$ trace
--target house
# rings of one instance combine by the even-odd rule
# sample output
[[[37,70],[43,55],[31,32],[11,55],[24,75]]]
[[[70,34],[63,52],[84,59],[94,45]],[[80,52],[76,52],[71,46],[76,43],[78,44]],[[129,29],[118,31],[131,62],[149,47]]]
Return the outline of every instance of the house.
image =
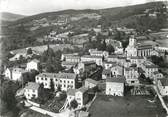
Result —
[[[126,57],[122,55],[119,55],[118,58],[117,63],[121,65],[121,66],[125,66],[124,65],[126,61]]]
[[[111,77],[112,75],[111,70],[109,69],[104,69],[102,73],[102,79],[106,79],[107,77]]]
[[[145,61],[142,65],[142,68],[145,72],[145,76],[151,78],[154,72],[157,71],[158,71],[158,66],[153,63],[149,61]]]
[[[7,68],[4,73],[5,77],[11,80],[18,81],[20,81],[24,73],[28,72],[27,71],[21,68]]]
[[[62,54],[61,57],[61,61],[66,61],[66,57],[67,58],[70,56],[77,56],[79,54],[77,53],[73,53],[71,54]]]
[[[124,71],[123,66],[122,66],[118,64],[114,64],[111,68],[111,71],[112,75],[116,76],[119,75],[123,75],[124,73]]]
[[[159,79],[157,85],[157,86],[159,90],[161,95],[163,96],[167,96],[168,94],[168,78],[162,78],[164,79]]]
[[[28,82],[25,87],[25,90],[24,94],[26,98],[27,99],[38,98],[39,89],[40,85],[37,83],[32,82]]]
[[[135,84],[139,83],[138,76],[139,78],[138,68],[136,67],[127,67],[129,68],[125,68],[124,71],[124,75],[126,79],[126,81],[129,85],[134,84]]]
[[[87,103],[88,99],[88,92],[87,94],[88,88],[84,87],[82,87],[78,89],[69,89],[67,92],[67,99],[69,103],[73,100],[76,100],[78,104],[78,108],[81,108],[82,107]]]
[[[120,96],[124,96],[124,86],[125,80],[124,76],[116,76],[112,77],[110,79],[110,77],[106,79],[106,95]]]
[[[156,72],[153,72],[153,76],[151,78],[155,81],[159,79],[162,79],[163,78],[163,74],[158,71],[154,71]]]
[[[51,88],[50,85],[52,81],[53,83],[56,91],[57,90],[59,86],[61,89],[61,90],[68,91],[66,90],[73,88],[71,89],[75,89],[76,87],[76,82],[77,78],[76,74],[72,73],[42,73],[38,75],[37,75],[35,79],[35,82],[40,84],[42,83],[44,84],[44,88],[50,89]]]
[[[93,61],[82,61],[84,62],[79,62],[77,66],[77,67],[74,68],[74,73],[79,74],[79,73],[90,72],[96,69],[97,66],[95,62]]]
[[[138,66],[136,67],[141,67],[145,60],[144,57],[138,56],[133,56],[130,58],[131,64],[136,64]]]
[[[81,61],[83,62],[90,61],[94,61],[97,65],[102,66],[103,64],[103,57],[99,56],[93,56],[89,55],[85,55],[81,57]]]
[[[114,64],[118,64],[115,62],[108,61],[110,62],[106,61],[103,61],[105,62],[103,63],[104,65],[105,70],[106,69],[110,69]]]
[[[93,88],[97,86],[98,85],[98,81],[93,80],[93,79],[88,78],[86,79],[85,80],[85,87],[88,88]]]
[[[76,66],[78,63],[74,62],[61,61],[63,62],[61,63],[62,67],[65,67],[67,69],[69,69]]]
[[[71,56],[66,56],[65,59],[65,61],[70,62],[76,62],[76,63],[80,62],[80,56],[76,55],[69,55]]]
[[[106,51],[101,51],[90,49],[92,50],[89,50],[90,55],[93,56],[100,56],[105,58],[106,59],[109,55],[110,54]]]
[[[27,64],[26,70],[29,71],[34,70],[38,71],[39,69],[39,67],[40,61],[36,59],[34,59],[29,62]]]

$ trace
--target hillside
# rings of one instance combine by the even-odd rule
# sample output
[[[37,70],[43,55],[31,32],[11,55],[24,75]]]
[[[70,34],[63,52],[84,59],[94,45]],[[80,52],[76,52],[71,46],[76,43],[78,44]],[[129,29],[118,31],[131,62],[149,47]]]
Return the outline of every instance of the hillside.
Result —
[[[0,13],[1,15],[1,20],[6,21],[15,21],[19,19],[26,17],[25,16],[17,14],[6,12],[2,12]]]
[[[104,27],[102,28],[121,26],[128,26],[131,28],[137,28],[138,23],[138,27],[153,28],[154,25],[156,29],[156,19],[151,19],[152,22],[149,22],[149,18],[140,19],[145,21],[144,23],[142,22],[139,23],[139,16],[140,17],[144,15],[145,10],[150,9],[158,9],[164,4],[161,2],[151,2],[151,3],[122,7],[104,9],[94,10],[90,9],[80,10],[71,10],[73,9],[68,10],[53,12],[43,13],[31,16],[25,17],[7,24],[6,25],[8,26],[3,26],[2,29],[2,34],[4,35],[8,35],[3,39],[8,42],[6,46],[9,46],[8,50],[9,49],[16,49],[20,48],[39,44],[36,40],[38,38],[43,38],[46,34],[52,30],[56,31],[58,33],[64,32],[69,30],[74,31],[80,31],[83,29],[89,29],[95,27],[100,24]],[[160,26],[158,29],[158,30],[163,27],[161,26]],[[12,43],[17,43],[17,45],[11,44]]]

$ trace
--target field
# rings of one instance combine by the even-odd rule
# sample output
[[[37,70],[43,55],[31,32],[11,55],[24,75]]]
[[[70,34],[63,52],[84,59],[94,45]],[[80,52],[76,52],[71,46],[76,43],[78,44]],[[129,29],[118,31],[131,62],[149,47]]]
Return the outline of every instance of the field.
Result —
[[[148,96],[135,96],[117,97],[112,97],[107,96],[99,95],[96,99],[94,103],[92,105],[89,111],[89,112],[91,115],[91,117],[165,117],[164,111],[161,106],[160,102],[158,100],[156,103],[152,103],[147,100],[149,100],[154,99]]]

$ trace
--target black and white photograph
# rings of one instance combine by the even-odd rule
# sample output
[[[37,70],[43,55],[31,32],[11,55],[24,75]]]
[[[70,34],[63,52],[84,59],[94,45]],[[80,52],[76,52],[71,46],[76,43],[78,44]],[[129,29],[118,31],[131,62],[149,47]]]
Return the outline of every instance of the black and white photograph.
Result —
[[[0,117],[168,117],[168,0],[0,0]]]

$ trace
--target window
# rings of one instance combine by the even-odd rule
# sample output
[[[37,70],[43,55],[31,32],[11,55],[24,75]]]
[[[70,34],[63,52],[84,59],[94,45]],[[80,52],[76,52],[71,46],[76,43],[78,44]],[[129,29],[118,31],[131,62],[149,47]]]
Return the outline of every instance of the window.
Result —
[[[35,92],[35,90],[32,91]]]
[[[45,86],[47,86],[47,83],[45,83]]]
[[[57,79],[54,80],[57,81]]]
[[[38,76],[36,79],[39,80]]]
[[[66,87],[66,85],[63,86]]]
[[[59,81],[62,82],[62,80]]]
[[[65,79],[64,82],[65,83],[66,83]]]
[[[43,80],[43,78],[40,79]]]
[[[47,80],[47,78],[44,79]]]
[[[69,81],[68,82],[69,84]]]
[[[73,81],[70,82],[73,83]]]

